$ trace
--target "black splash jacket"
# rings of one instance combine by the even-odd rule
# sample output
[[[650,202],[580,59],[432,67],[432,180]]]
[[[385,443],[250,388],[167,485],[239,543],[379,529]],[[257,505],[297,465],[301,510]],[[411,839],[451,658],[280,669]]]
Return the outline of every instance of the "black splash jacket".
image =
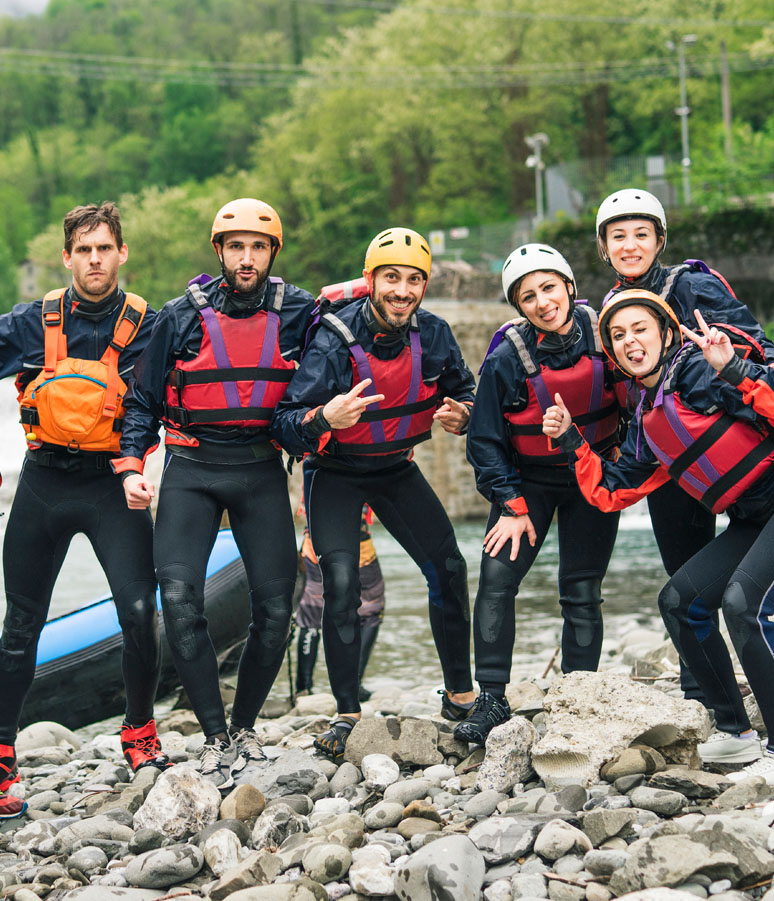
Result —
[[[321,323],[284,397],[275,410],[271,434],[291,455],[313,454],[312,462],[319,466],[365,472],[382,470],[411,456],[411,448],[378,455],[347,454],[345,445],[336,446],[335,436],[321,415],[321,408],[337,394],[348,392],[353,386],[353,362],[348,347],[335,331]],[[474,394],[475,382],[448,324],[441,318],[420,308],[416,313],[421,346],[421,375],[424,385],[437,385],[438,405],[448,396],[462,403],[471,404]],[[385,341],[377,336],[363,312],[370,300],[366,298],[335,311],[336,315],[350,330],[364,352],[389,366],[408,346],[402,341]]]
[[[474,469],[478,491],[492,503],[498,503],[506,516],[528,512],[522,496],[521,485],[524,480],[540,484],[571,486],[575,484],[574,476],[565,464],[566,458],[560,453],[552,463],[539,464],[522,460],[512,444],[510,426],[504,415],[507,410],[524,410],[529,404],[538,405],[534,393],[529,389],[526,370],[509,340],[503,340],[484,362],[468,429],[467,457]],[[574,312],[575,329],[567,337],[543,336],[531,325],[521,326],[521,333],[534,362],[544,370],[568,370],[595,349],[577,307]],[[609,386],[620,378],[605,359],[605,377]],[[547,453],[550,445],[547,437],[539,436],[535,439],[543,442]]]

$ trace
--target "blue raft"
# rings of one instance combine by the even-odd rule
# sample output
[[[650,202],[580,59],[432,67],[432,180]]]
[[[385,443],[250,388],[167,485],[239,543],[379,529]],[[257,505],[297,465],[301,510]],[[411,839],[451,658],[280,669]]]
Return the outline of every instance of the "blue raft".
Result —
[[[122,713],[125,706],[122,670],[122,635],[112,598],[108,596],[82,608],[48,621],[40,636],[35,678],[23,708],[21,726],[43,720],[53,720],[73,729]],[[244,567],[231,531],[227,529],[219,532],[207,566],[205,589],[205,611],[213,644],[221,662],[234,657],[245,640],[250,619],[247,582]],[[163,696],[179,685],[164,629],[163,619],[160,615],[162,662],[158,696]],[[160,610],[160,598],[157,591],[157,604]]]

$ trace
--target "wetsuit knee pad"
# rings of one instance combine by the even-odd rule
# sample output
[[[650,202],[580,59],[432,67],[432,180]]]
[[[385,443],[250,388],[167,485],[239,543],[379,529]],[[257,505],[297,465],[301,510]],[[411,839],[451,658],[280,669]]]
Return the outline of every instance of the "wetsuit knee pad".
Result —
[[[674,612],[679,608],[682,602],[682,597],[680,593],[674,585],[671,578],[663,587],[659,593],[658,598],[658,607],[662,617],[666,621],[669,617],[673,616]]]
[[[728,583],[723,595],[722,602],[722,608],[725,620],[730,631],[743,625],[749,613],[749,605],[743,584],[738,581],[733,581]]]
[[[161,592],[165,629],[171,647],[183,660],[192,661],[197,653],[196,627],[203,618],[199,611],[203,608],[203,599],[194,584],[174,579],[161,579],[159,583]]]
[[[594,641],[602,619],[601,607],[602,601],[600,592],[601,584],[599,579],[580,580],[573,582],[566,592],[560,599],[561,611],[565,624],[573,629],[574,638],[579,647],[588,647]]]
[[[9,672],[17,671],[23,667],[28,656],[36,646],[39,635],[45,623],[45,618],[9,602],[4,621],[2,637],[0,641],[0,667]]]
[[[482,639],[489,644],[495,643],[500,633],[506,612],[510,607],[510,601],[515,597],[518,587],[515,575],[510,567],[501,561],[486,555],[482,560],[480,576],[480,583],[475,605],[476,628]]]
[[[285,647],[288,640],[292,610],[292,596],[294,584],[291,580],[276,580],[250,592],[252,621],[249,628],[251,634],[265,650],[275,651]]]
[[[334,624],[340,639],[345,644],[351,644],[355,637],[355,626],[358,620],[358,609],[360,604],[359,579],[359,559],[346,552],[333,552],[320,557],[320,565],[323,576],[324,620]]]
[[[156,601],[155,588],[148,590],[143,594],[128,601],[120,601],[116,598],[116,605],[119,622],[123,633],[125,646],[129,645],[140,657],[148,661],[154,661],[158,655],[159,645],[159,628]]]

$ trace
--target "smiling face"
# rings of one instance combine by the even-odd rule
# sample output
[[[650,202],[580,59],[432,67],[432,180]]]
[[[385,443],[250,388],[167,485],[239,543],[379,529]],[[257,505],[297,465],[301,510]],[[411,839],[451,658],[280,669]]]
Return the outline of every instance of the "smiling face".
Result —
[[[612,314],[609,322],[608,329],[612,350],[617,363],[626,372],[639,379],[648,387],[658,382],[661,368],[659,362],[662,352],[662,324],[648,307],[641,305],[629,305]],[[669,347],[672,342],[672,333],[670,329],[665,346]]]
[[[377,268],[373,273],[372,302],[376,317],[382,326],[389,329],[399,328],[406,324],[413,312],[420,306],[427,282],[425,274],[417,268],[401,265],[390,265]]]
[[[605,248],[615,271],[624,278],[636,278],[646,273],[656,259],[663,244],[663,238],[657,234],[655,223],[649,219],[622,219],[607,224],[605,235]]]
[[[547,271],[538,271],[527,274],[520,282],[514,292],[514,298],[521,313],[540,331],[567,334],[572,327],[572,320],[569,315],[571,301],[567,283],[558,273]]]
[[[223,269],[226,280],[233,290],[246,294],[254,293],[263,283],[267,277],[272,257],[272,242],[270,236],[255,232],[239,232],[235,231],[223,234],[221,248]]]
[[[89,302],[97,302],[108,296],[116,288],[119,268],[128,258],[128,247],[124,244],[119,247],[107,224],[101,223],[91,230],[81,229],[74,233],[70,253],[66,250],[62,251],[64,265],[72,271],[73,287],[80,297]]]

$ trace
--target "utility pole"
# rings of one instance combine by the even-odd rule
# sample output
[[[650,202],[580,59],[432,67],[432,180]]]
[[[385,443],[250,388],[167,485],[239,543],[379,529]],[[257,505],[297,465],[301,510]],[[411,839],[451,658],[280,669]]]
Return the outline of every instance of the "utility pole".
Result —
[[[550,143],[547,135],[541,132],[526,136],[524,141],[534,152],[526,159],[526,167],[535,169],[536,224],[542,223],[544,217],[543,180],[543,172],[545,168],[545,164],[542,160],[542,148]]]
[[[730,81],[727,54],[725,41],[720,41],[721,67],[721,89],[722,113],[724,132],[725,155],[729,163],[733,161],[732,115],[731,100]]]
[[[680,106],[675,109],[675,114],[681,118],[682,169],[683,199],[685,205],[690,205],[691,201],[690,168],[691,164],[689,145],[688,117],[690,113],[690,108],[687,101],[687,80],[685,50],[685,45],[696,43],[696,35],[684,35],[676,45],[673,41],[668,41],[666,45],[670,50],[678,49],[680,101]]]

